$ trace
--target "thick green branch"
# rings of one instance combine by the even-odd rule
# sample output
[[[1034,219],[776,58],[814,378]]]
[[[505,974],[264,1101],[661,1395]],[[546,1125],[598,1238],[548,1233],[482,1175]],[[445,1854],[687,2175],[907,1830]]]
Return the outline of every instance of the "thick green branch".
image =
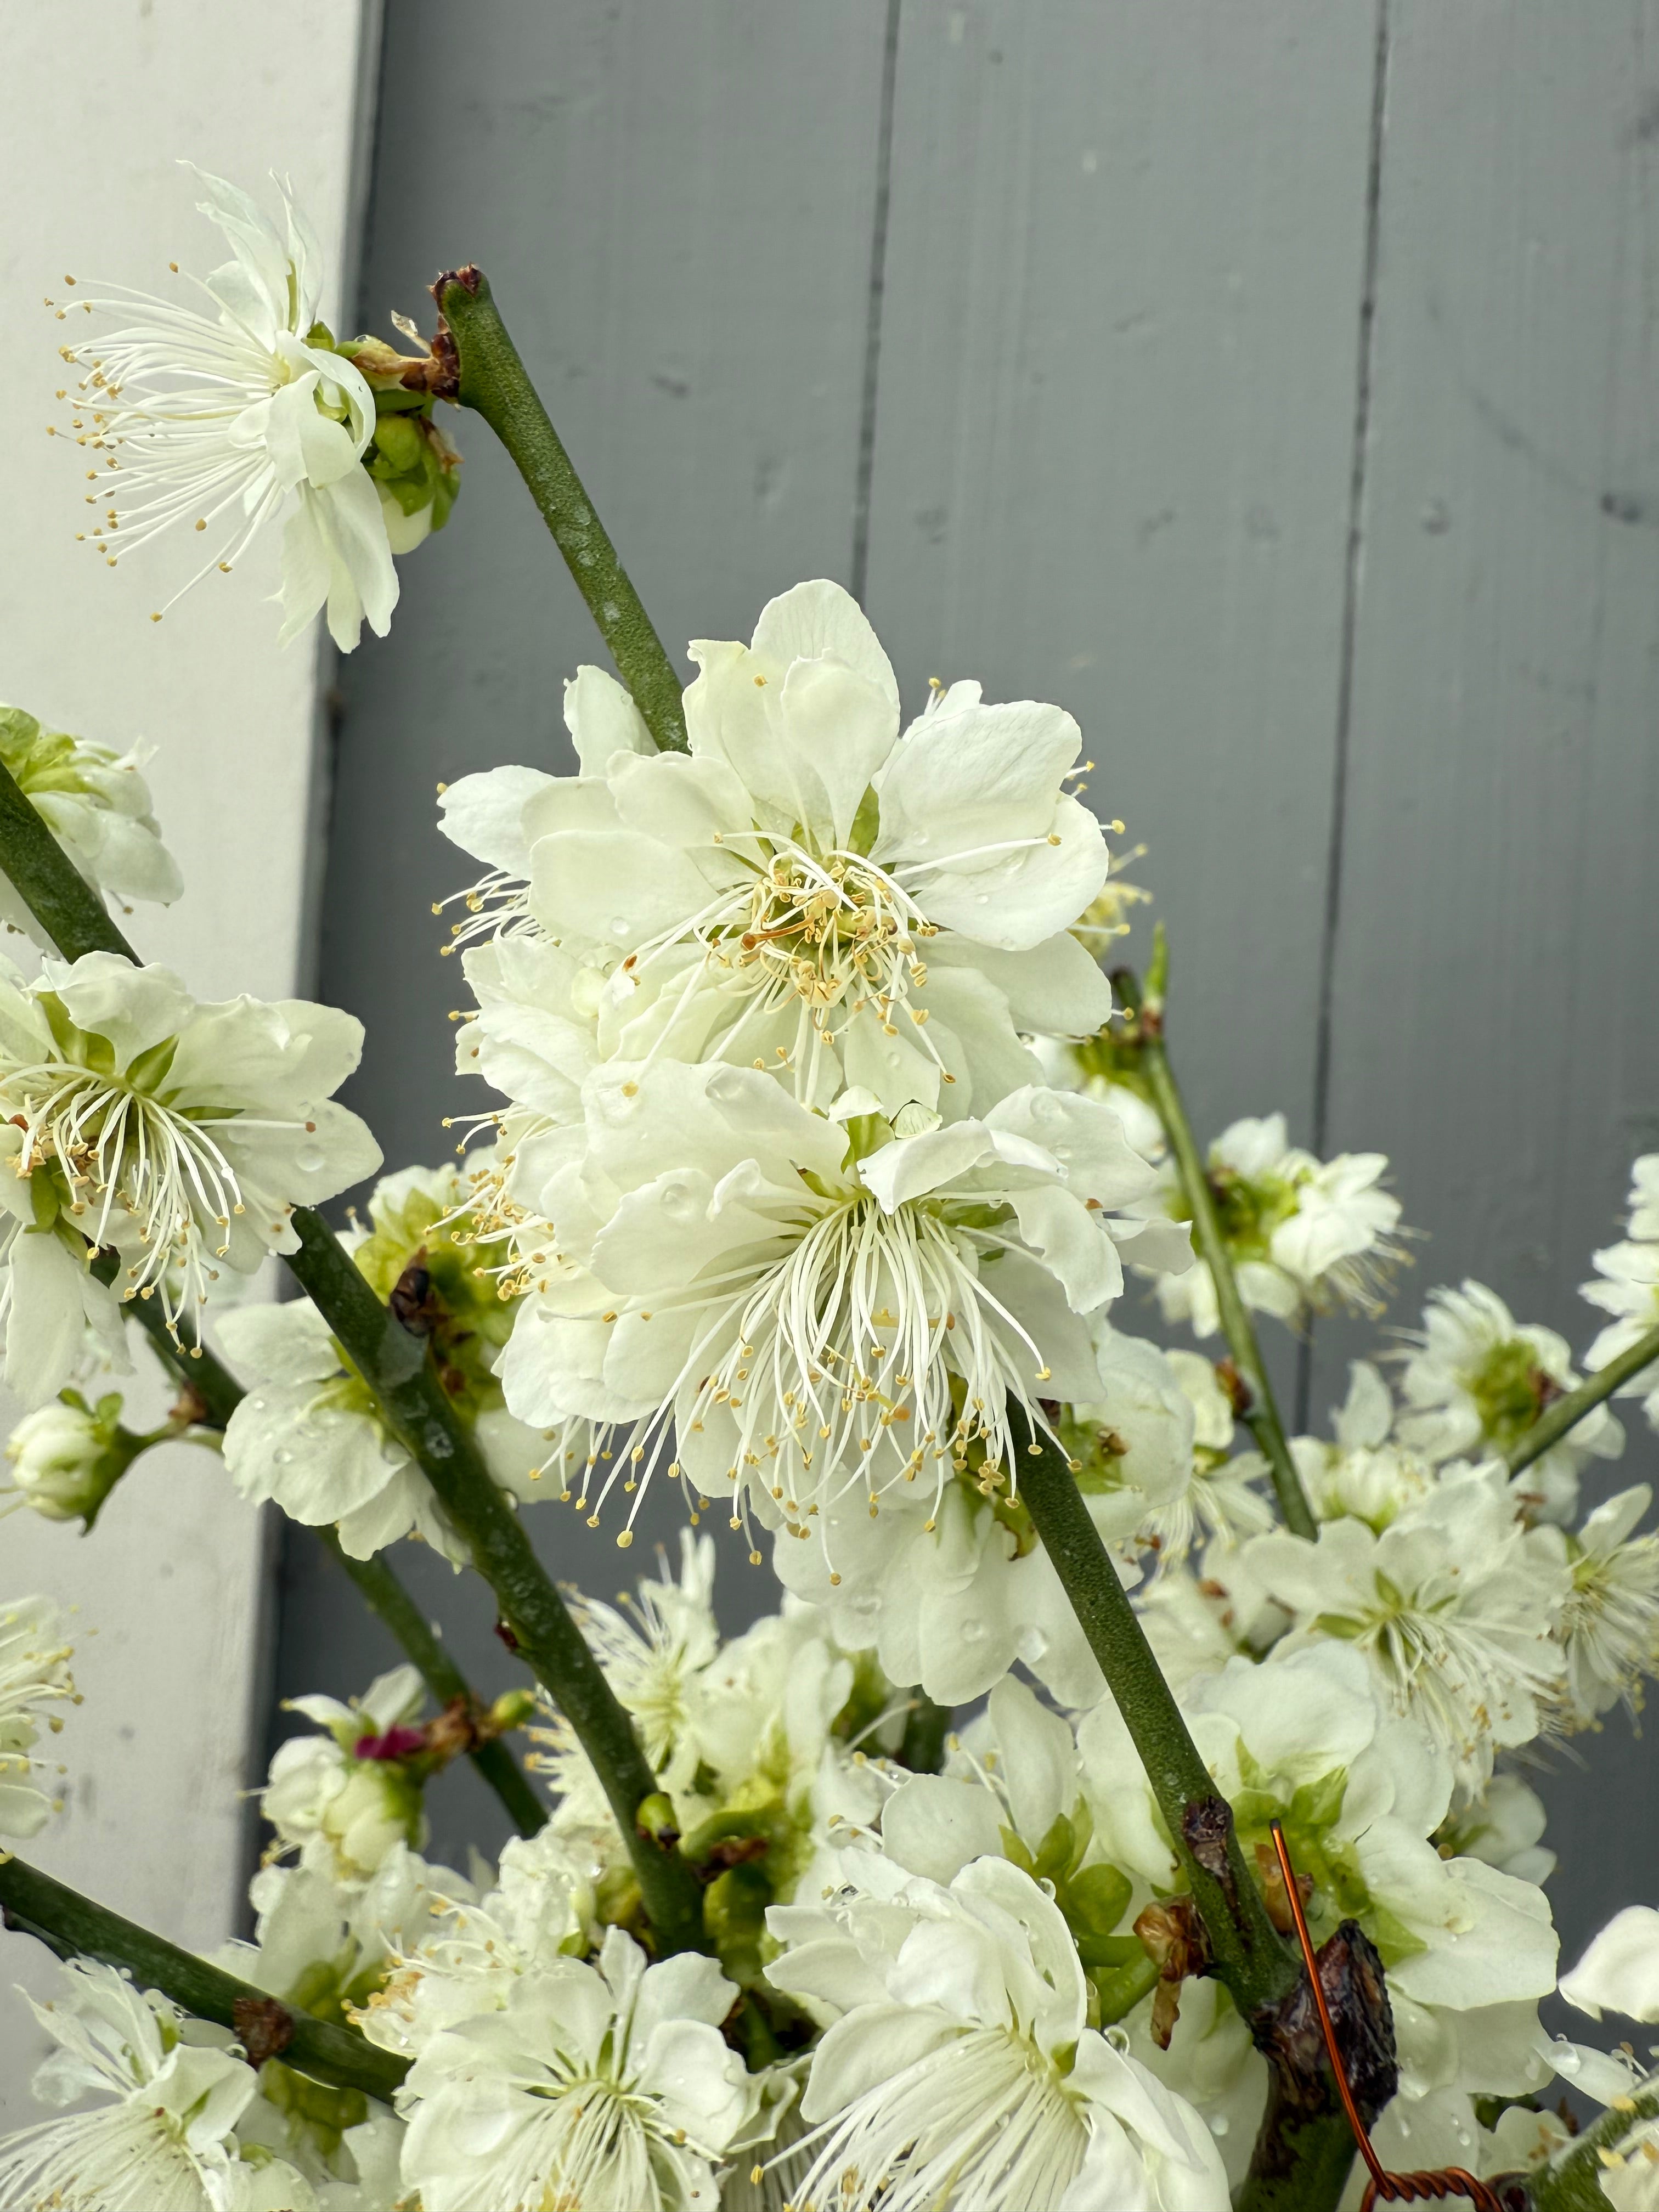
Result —
[[[1231,1808],[1218,1792],[1094,1525],[1062,1452],[1048,1438],[1019,1456],[1018,1490],[1121,1714],[1181,1861],[1207,1940],[1209,1970],[1223,1982],[1273,2069],[1269,2112],[1239,2202],[1240,2212],[1335,2212],[1357,2148],[1322,2051],[1304,2040],[1291,2074],[1282,2024],[1302,2000],[1304,1970],[1299,1956],[1275,1929],[1237,1839]]]
[[[160,1990],[192,2016],[226,2027],[267,2056],[280,2056],[286,2065],[322,2083],[356,2089],[388,2101],[408,2070],[408,2061],[374,2046],[353,2028],[315,2020],[94,1902],[15,1858],[0,1857],[0,1911],[7,1929],[34,1936],[63,1958],[88,1957],[129,1971],[140,1988]]]
[[[1296,1954],[1274,1928],[1233,1832],[1230,1809],[1217,1791],[1060,1449],[1049,1438],[1038,1437],[1039,1450],[1023,1452],[1018,1462],[1018,1492],[1053,1564],[1133,1741],[1187,1876],[1209,1941],[1212,1966],[1246,2020],[1292,1992],[1302,1971]]]
[[[302,1209],[292,1218],[302,1247],[288,1263],[374,1396],[391,1428],[414,1456],[469,1548],[472,1563],[495,1591],[502,1620],[519,1650],[556,1700],[595,1769],[629,1852],[659,1947],[664,1954],[702,1946],[702,1893],[696,1875],[675,1847],[660,1845],[638,1826],[638,1808],[658,1788],[623,1707],[535,1554],[519,1518],[486,1468],[474,1440],[445,1393],[423,1343],[404,1329],[379,1299],[320,1216]]]
[[[680,681],[505,327],[483,273],[471,266],[440,276],[432,290],[455,348],[459,380],[453,397],[483,416],[514,459],[562,553],[626,685],[660,750],[687,750]]]
[[[1249,1316],[1237,1285],[1204,1160],[1196,1141],[1164,1048],[1161,992],[1142,998],[1134,978],[1122,974],[1114,979],[1130,1002],[1140,1048],[1140,1066],[1171,1149],[1191,1213],[1194,1241],[1213,1282],[1218,1316],[1243,1391],[1243,1418],[1267,1461],[1283,1522],[1292,1533],[1312,1540],[1316,1534],[1316,1522],[1301,1485]]]
[[[1554,1401],[1505,1457],[1510,1474],[1517,1474],[1537,1460],[1573,1427],[1613,1394],[1625,1382],[1659,1360],[1659,1327],[1656,1327],[1570,1393]]]
[[[480,1703],[409,1592],[380,1553],[362,1560],[345,1552],[334,1528],[324,1527],[314,1531],[416,1668],[434,1700],[446,1708],[460,1700],[469,1714],[477,1715]],[[534,1836],[546,1823],[548,1813],[506,1744],[495,1736],[472,1744],[467,1754],[476,1770],[497,1796],[520,1836]]]
[[[334,1528],[323,1526],[313,1530],[417,1668],[431,1695],[441,1708],[460,1698],[470,1713],[482,1711],[481,1704],[392,1567],[380,1554],[359,1560],[345,1552]],[[244,1393],[219,1360],[204,1347],[181,1347],[172,1337],[157,1301],[140,1299],[131,1304],[161,1360],[196,1397],[204,1417],[200,1425],[224,1430]],[[493,1789],[521,1835],[534,1835],[545,1822],[548,1814],[506,1745],[494,1738],[474,1745],[466,1754],[482,1778]]]

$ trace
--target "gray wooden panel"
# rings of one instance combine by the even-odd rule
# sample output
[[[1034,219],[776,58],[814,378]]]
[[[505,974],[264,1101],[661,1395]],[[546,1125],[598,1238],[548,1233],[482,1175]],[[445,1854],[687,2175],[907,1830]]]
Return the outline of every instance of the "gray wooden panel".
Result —
[[[1389,1151],[1410,1217],[1436,1232],[1396,1304],[1405,1321],[1428,1285],[1476,1273],[1518,1310],[1587,1343],[1595,1317],[1573,1295],[1593,1245],[1609,1241],[1631,1155],[1659,1141],[1659,1029],[1653,1014],[1659,943],[1653,861],[1659,830],[1659,417],[1654,344],[1659,257],[1659,7],[1629,0],[1589,8],[1394,0],[1346,846],[1333,994],[1332,1143]],[[1617,1900],[1655,1895],[1653,1759],[1618,1719],[1589,1745],[1589,1775],[1565,1764],[1547,1784],[1555,1833],[1571,1872],[1555,1901],[1571,1943]],[[1655,1474],[1653,1440],[1636,1425],[1627,1460],[1597,1486]],[[1340,1380],[1322,1352],[1314,1405],[1328,1404]]]
[[[843,0],[832,9],[727,0],[683,9],[634,0],[565,0],[561,6],[404,0],[387,12],[380,129],[363,283],[364,317],[382,330],[389,307],[431,320],[422,289],[440,265],[474,258],[488,270],[509,325],[672,651],[692,635],[747,636],[765,599],[803,576],[849,573],[887,14],[884,0]],[[403,565],[404,596],[391,635],[343,664],[321,988],[369,1026],[363,1068],[346,1095],[377,1130],[392,1165],[445,1154],[441,1115],[483,1108],[486,1094],[450,1075],[461,977],[438,955],[432,898],[467,879],[468,863],[434,830],[434,783],[505,760],[571,768],[560,713],[563,678],[603,649],[526,492],[482,424],[460,417],[466,483],[452,527]],[[394,1655],[312,1542],[293,1532],[287,1558],[279,1689],[354,1689]],[[398,1559],[483,1683],[520,1677],[489,1637],[489,1614],[473,1585],[405,1546]],[[554,1504],[530,1522],[556,1571],[609,1596],[623,1578],[612,1528],[593,1534]],[[489,1826],[489,1803],[462,1773],[437,1798],[440,1848]],[[629,1576],[650,1567],[649,1538],[677,1529],[684,1510],[665,1489],[626,1562]],[[758,1607],[769,1596],[733,1540],[721,1563],[727,1593]]]
[[[1365,211],[1375,19],[1362,0],[1174,0],[905,1],[899,58],[871,536],[869,608],[901,672],[985,678],[991,696],[1054,697],[1078,714],[1095,761],[1089,800],[1152,848],[1134,874],[1154,888],[1174,939],[1173,1044],[1200,1127],[1282,1105],[1308,1136],[1337,700]]]

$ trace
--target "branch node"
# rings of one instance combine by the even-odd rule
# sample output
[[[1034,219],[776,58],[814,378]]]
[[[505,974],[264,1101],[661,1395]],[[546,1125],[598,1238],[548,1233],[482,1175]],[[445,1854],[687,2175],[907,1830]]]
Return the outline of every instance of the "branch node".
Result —
[[[256,2070],[289,2049],[294,2039],[295,2021],[288,2008],[275,1997],[237,1996],[233,2004],[233,2028],[251,2066]]]

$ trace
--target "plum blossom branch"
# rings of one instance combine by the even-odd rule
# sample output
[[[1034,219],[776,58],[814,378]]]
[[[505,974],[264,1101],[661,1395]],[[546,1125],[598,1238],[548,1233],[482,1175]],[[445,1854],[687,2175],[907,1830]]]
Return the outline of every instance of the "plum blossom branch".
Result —
[[[416,1460],[469,1546],[474,1565],[490,1584],[516,1646],[566,1714],[592,1761],[627,1844],[659,1948],[665,1954],[702,1944],[702,1897],[696,1874],[674,1847],[663,1848],[638,1827],[636,1814],[658,1787],[629,1721],[443,1389],[424,1341],[405,1331],[375,1295],[319,1214],[301,1206],[290,1217],[301,1245],[287,1261],[371,1391],[392,1431]],[[16,799],[12,809],[0,784],[0,865],[67,958],[104,949],[137,963],[132,949],[15,784],[0,768]]]
[[[488,278],[471,265],[440,276],[432,289],[455,354],[457,384],[452,397],[480,414],[501,440],[522,475],[659,750],[687,750],[680,680],[532,384],[493,300]]]
[[[1267,1460],[1282,1519],[1292,1534],[1313,1540],[1317,1527],[1297,1474],[1252,1323],[1237,1285],[1200,1152],[1164,1045],[1163,1005],[1168,954],[1161,929],[1146,993],[1127,970],[1114,978],[1134,1025],[1141,1068],[1170,1146],[1191,1212],[1195,1243],[1213,1280],[1218,1316],[1242,1388],[1241,1415]]]
[[[1559,1439],[1613,1395],[1626,1382],[1659,1360],[1659,1327],[1654,1328],[1570,1392],[1556,1399],[1507,1454],[1505,1462],[1510,1475],[1517,1474],[1548,1451]]]
[[[407,2061],[371,2045],[356,2029],[316,2020],[184,1950],[14,1857],[0,1857],[0,1916],[8,1929],[33,1936],[61,1957],[94,1959],[130,1972],[140,1988],[158,1990],[194,2016],[231,2029],[244,2039],[257,2033],[262,2050],[302,2074],[332,2087],[357,2089],[387,2102],[409,2069]]]
[[[1147,1774],[1168,1831],[1186,1872],[1207,1950],[1206,1970],[1223,1982],[1272,2069],[1272,2091],[1238,2212],[1333,2212],[1345,2188],[1357,2148],[1316,2036],[1304,2032],[1312,2011],[1302,1966],[1280,1936],[1239,1846],[1230,1805],[1218,1793],[1091,1519],[1061,1449],[1034,1432],[1019,1459],[1019,1492],[1100,1666]]]
[[[333,1527],[320,1527],[314,1532],[418,1669],[429,1692],[441,1708],[461,1701],[469,1715],[482,1711],[481,1701],[427,1623],[416,1603],[389,1564],[379,1553],[361,1560],[346,1553]],[[167,1330],[164,1314],[154,1301],[134,1301],[131,1310],[151,1339],[153,1349],[197,1402],[197,1426],[223,1431],[245,1393],[210,1350],[192,1344],[181,1348]],[[521,1835],[535,1834],[545,1822],[547,1812],[506,1745],[495,1738],[484,1738],[470,1745],[467,1754],[482,1778],[495,1793]],[[112,1255],[94,1263],[95,1273],[112,1265]]]
[[[502,1621],[514,1644],[557,1702],[586,1751],[627,1844],[659,1948],[663,1954],[702,1946],[702,1896],[696,1875],[675,1846],[659,1844],[639,1826],[639,1808],[659,1788],[627,1716],[559,1594],[543,1569],[519,1519],[489,1474],[472,1437],[444,1392],[424,1341],[409,1333],[381,1303],[327,1225],[307,1208],[293,1216],[301,1247],[288,1263],[372,1393],[392,1430],[419,1464],[469,1548],[472,1562],[495,1593]]]
[[[1234,1834],[1230,1809],[1216,1788],[1082,1498],[1060,1448],[1035,1431],[1018,1459],[1018,1491],[1075,1612],[1145,1766],[1161,1813],[1188,1875],[1208,1940],[1212,1971],[1225,1983],[1244,2018],[1281,2001],[1295,1989],[1300,1970],[1294,1955],[1273,1923]]]

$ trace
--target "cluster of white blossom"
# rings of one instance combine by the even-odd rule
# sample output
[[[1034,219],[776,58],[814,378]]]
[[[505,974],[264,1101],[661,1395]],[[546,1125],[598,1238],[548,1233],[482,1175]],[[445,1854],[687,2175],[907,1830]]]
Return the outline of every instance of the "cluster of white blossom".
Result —
[[[1409,1237],[1378,1153],[1316,1159],[1273,1114],[1226,1128],[1199,1168],[1091,951],[1131,900],[1078,785],[1081,732],[1061,708],[939,683],[908,721],[888,657],[848,593],[816,580],[770,602],[749,641],[694,641],[684,752],[659,751],[633,698],[591,666],[565,690],[576,775],[501,765],[442,792],[443,831],[479,868],[450,938],[471,993],[456,1066],[490,1091],[464,1165],[387,1176],[339,1243],[416,1350],[512,1508],[560,1502],[628,1546],[649,1487],[672,1485],[689,1510],[679,1560],[613,1605],[570,1594],[571,1612],[657,1783],[624,1834],[578,1706],[524,1692],[428,1714],[422,1668],[400,1665],[352,1703],[305,1697],[260,1795],[272,1842],[252,1888],[255,1934],[216,1960],[293,2021],[349,2025],[397,2083],[384,2100],[319,2080],[245,2007],[226,2029],[87,1958],[66,1965],[36,2090],[71,2112],[0,2142],[4,2212],[1225,2212],[1269,2112],[1269,2062],[1196,1942],[1187,1853],[1031,1516],[1028,1454],[1066,1465],[1278,1926],[1290,1922],[1273,1835],[1288,1845],[1314,1942],[1357,1929],[1382,1971],[1400,2078],[1375,2140],[1395,2165],[1541,2173],[1570,2148],[1545,2100],[1557,2077],[1609,2107],[1595,2187],[1617,2212],[1659,2212],[1659,2089],[1621,2058],[1546,2036],[1537,2006],[1559,1986],[1543,1811],[1522,1760],[1640,1700],[1659,1663],[1659,1549],[1643,1483],[1580,1509],[1583,1477],[1624,1449],[1607,1371],[1658,1426],[1659,1155],[1636,1163],[1627,1241],[1597,1255],[1589,1396],[1567,1343],[1474,1282],[1435,1290],[1391,1362],[1358,1361],[1329,1436],[1280,1440],[1242,1371],[1238,1303],[1296,1328],[1336,1305],[1376,1315]],[[169,969],[49,948],[36,977],[0,970],[0,1302],[5,1380],[31,1409],[6,1449],[18,1503],[84,1526],[151,1442],[210,1427],[187,1388],[164,1430],[135,1437],[90,1376],[127,1362],[122,1301],[152,1298],[185,1355],[216,1278],[299,1246],[292,1215],[379,1170],[368,1131],[333,1099],[361,1045],[349,1016],[306,1002],[198,1004]],[[401,553],[448,514],[457,458],[431,419],[434,363],[324,329],[315,242],[288,199],[283,230],[210,178],[204,205],[235,257],[206,281],[208,312],[111,293],[125,326],[64,351],[87,371],[73,429],[123,490],[91,534],[110,559],[173,522],[230,519],[219,566],[285,507],[284,627],[386,628]],[[316,1304],[216,1310],[216,1340],[245,1387],[221,1439],[231,1484],[367,1561],[412,1538],[466,1565],[470,1548],[399,1425]],[[136,763],[0,711],[0,758],[94,890],[166,901],[178,890]],[[73,1690],[57,1609],[34,1598],[0,1609],[0,1837],[28,1838],[53,1809],[39,1731]],[[495,1863],[428,1863],[428,1784],[526,1722],[538,1796]],[[1622,1913],[1559,1987],[1570,2003],[1659,2021],[1659,1911]],[[647,1905],[644,1837],[696,1874],[706,1948],[663,1955]],[[781,1609],[727,1637],[714,1609],[719,1535],[778,1574]],[[1225,1359],[1126,1327],[1130,1279],[1151,1285],[1155,1325],[1231,1339]],[[1273,1498],[1300,1482],[1315,1534],[1279,1527]],[[0,918],[30,922],[4,878]]]

